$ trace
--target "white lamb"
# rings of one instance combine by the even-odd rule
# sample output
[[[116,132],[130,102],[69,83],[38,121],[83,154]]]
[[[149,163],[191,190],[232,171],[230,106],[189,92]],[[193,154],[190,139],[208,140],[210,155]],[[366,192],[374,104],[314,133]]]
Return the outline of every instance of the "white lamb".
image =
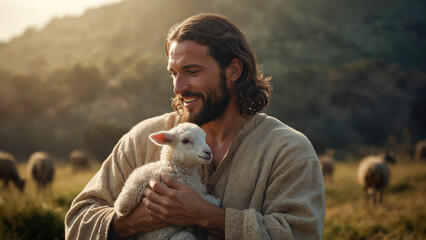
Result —
[[[150,140],[162,147],[160,161],[149,163],[136,169],[131,173],[126,182],[114,205],[116,213],[120,216],[128,215],[141,200],[143,196],[143,191],[148,185],[149,179],[154,179],[160,181],[162,174],[166,174],[172,177],[179,182],[184,184],[194,189],[207,201],[216,205],[220,204],[219,200],[213,196],[207,194],[207,189],[202,183],[198,171],[198,164],[209,164],[213,157],[210,147],[206,144],[206,134],[201,128],[194,124],[190,123],[183,123],[167,131],[162,131],[149,135]],[[171,226],[138,235],[137,239],[197,239],[192,233],[184,230],[184,227],[174,226]]]

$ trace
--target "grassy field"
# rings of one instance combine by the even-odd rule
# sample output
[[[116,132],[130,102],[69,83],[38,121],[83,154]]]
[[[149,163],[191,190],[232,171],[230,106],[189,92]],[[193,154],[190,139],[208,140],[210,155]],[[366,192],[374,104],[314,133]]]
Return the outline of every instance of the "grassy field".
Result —
[[[325,225],[323,235],[323,239],[402,239],[406,240],[417,239],[426,239],[426,163],[400,163],[390,166],[391,172],[391,179],[390,184],[385,192],[383,204],[374,206],[371,202],[367,206],[362,190],[356,182],[357,163],[341,163],[336,166],[334,179],[332,183],[326,181],[326,212]]]
[[[64,219],[73,199],[84,187],[101,165],[92,164],[91,169],[89,170],[73,173],[70,166],[59,163],[56,166],[55,178],[50,191],[49,189],[38,194],[36,184],[32,180],[27,180],[25,188],[25,194],[20,193],[13,184],[9,183],[12,186],[10,191],[3,189],[0,193],[0,240],[9,240],[26,239],[37,240],[64,239]],[[21,177],[28,179],[25,167],[25,164],[19,164],[18,169]]]
[[[326,181],[326,214],[323,238],[327,239],[426,239],[426,163],[400,163],[391,167],[392,177],[390,185],[386,191],[383,204],[378,206],[366,205],[362,191],[356,181],[357,163],[337,163],[335,175],[332,183]],[[4,190],[0,191],[0,239],[4,240],[15,239],[30,239],[35,240],[64,239],[64,217],[73,199],[83,188],[99,167],[99,165],[93,166],[91,171],[72,173],[69,166],[58,164],[56,176],[52,188],[52,192],[36,193],[36,188],[33,182],[27,182],[24,196],[13,187],[10,191]],[[21,176],[26,177],[25,164],[20,164],[19,169]]]

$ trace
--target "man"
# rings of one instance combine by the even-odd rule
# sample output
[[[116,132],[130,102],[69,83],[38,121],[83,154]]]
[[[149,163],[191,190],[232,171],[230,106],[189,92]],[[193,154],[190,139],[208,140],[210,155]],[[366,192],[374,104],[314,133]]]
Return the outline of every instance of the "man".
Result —
[[[306,137],[277,120],[259,112],[268,104],[271,87],[269,78],[263,76],[256,62],[255,56],[245,37],[233,23],[223,16],[211,14],[201,14],[189,18],[171,29],[165,44],[169,70],[172,75],[175,95],[172,104],[176,111],[143,121],[122,137],[99,171],[74,201],[65,219],[67,239],[125,239],[146,231],[150,231],[170,225],[191,226],[199,238],[217,239],[321,239],[325,209],[324,185],[319,162],[313,147]],[[113,205],[131,171],[139,166],[159,159],[160,148],[149,142],[148,135],[156,131],[169,129],[183,121],[195,122],[207,132],[207,142],[212,149],[214,158],[211,165],[200,167],[200,174],[210,193],[221,199],[221,207],[213,205],[205,201],[193,190],[167,176],[161,177],[165,185],[152,180],[140,204],[127,216],[119,218],[114,212]]]

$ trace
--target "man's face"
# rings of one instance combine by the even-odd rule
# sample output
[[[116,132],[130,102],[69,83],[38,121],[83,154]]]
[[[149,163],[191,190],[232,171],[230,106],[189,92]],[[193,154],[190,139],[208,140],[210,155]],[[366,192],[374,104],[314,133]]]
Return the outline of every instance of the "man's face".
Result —
[[[226,76],[212,57],[208,55],[208,47],[199,44],[193,41],[183,41],[179,43],[172,42],[169,52],[168,70],[172,73],[175,97],[182,103],[184,116],[185,120],[195,123],[201,126],[213,120],[222,115],[228,105],[230,99],[230,95],[228,90]]]

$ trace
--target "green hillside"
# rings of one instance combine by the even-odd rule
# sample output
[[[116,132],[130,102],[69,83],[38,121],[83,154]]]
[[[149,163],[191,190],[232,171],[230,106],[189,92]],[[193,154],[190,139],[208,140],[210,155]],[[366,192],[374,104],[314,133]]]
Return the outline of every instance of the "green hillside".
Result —
[[[239,25],[252,43],[264,71],[273,78],[274,91],[267,112],[303,132],[310,138],[319,153],[329,147],[345,150],[368,146],[397,148],[408,154],[416,141],[426,137],[426,50],[426,26],[426,1],[414,0],[409,2],[401,0],[357,1],[319,0],[314,2],[303,0],[272,0],[262,1],[230,0],[208,1],[187,0],[173,1],[128,0],[120,3],[89,10],[81,16],[54,19],[44,28],[39,30],[29,29],[21,36],[0,45],[0,148],[24,157],[35,150],[43,149],[62,156],[75,148],[86,148],[102,160],[120,136],[136,123],[148,117],[171,111],[172,83],[167,74],[163,43],[168,30],[174,24],[196,13],[211,12],[224,14]]]

